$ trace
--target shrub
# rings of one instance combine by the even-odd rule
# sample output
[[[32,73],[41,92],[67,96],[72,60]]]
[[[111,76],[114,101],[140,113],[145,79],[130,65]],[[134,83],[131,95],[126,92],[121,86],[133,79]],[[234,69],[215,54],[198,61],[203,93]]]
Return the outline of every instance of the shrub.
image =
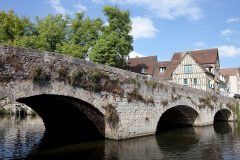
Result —
[[[62,66],[58,71],[58,80],[61,81],[65,81],[67,77],[68,72],[68,68],[66,66]]]
[[[110,127],[115,128],[119,122],[119,117],[117,111],[113,105],[112,104],[108,104],[105,106],[103,106],[103,110],[104,108],[106,112],[106,117],[110,125]]]
[[[105,73],[104,73],[98,70],[94,70],[90,72],[87,79],[87,86],[86,86],[88,90],[94,91],[97,92],[101,91],[103,88],[105,82],[106,84],[109,80],[108,74],[107,76]]]
[[[168,100],[162,100],[161,103],[162,106],[164,107],[168,105]]]
[[[81,78],[84,74],[84,72],[78,69],[74,69],[76,70],[73,70],[70,74],[67,79],[68,79],[68,83],[73,86],[81,86]]]
[[[6,55],[6,59],[5,63],[7,63],[11,65],[12,68],[13,66],[13,68],[16,72],[22,70],[23,70],[23,66],[19,60],[18,56],[13,54],[11,54],[7,56]]]
[[[36,66],[32,68],[31,73],[32,78],[33,82],[39,84],[43,84],[45,82],[50,80],[50,76],[40,67],[38,66]]]
[[[2,107],[0,107],[0,115],[11,115],[15,113],[10,109],[6,109]]]
[[[143,95],[140,95],[137,88],[134,88],[132,91],[127,93],[127,98],[128,102],[132,102],[132,100],[140,101],[144,102],[144,100],[142,96]]]
[[[158,83],[152,80],[148,80],[150,81],[146,80],[145,83],[147,86],[147,87],[152,89],[152,91],[156,88]]]
[[[187,99],[189,99],[193,105],[197,107],[198,106],[196,102],[192,100],[193,99],[189,96],[187,96]],[[201,107],[200,106],[200,108],[201,108]]]
[[[133,84],[135,88],[139,89],[141,86],[140,82],[135,79],[131,78],[132,79],[128,79],[128,83],[131,84]]]
[[[144,103],[147,104],[154,104],[155,103],[153,97],[149,97],[149,98],[144,99]]]
[[[212,108],[214,107],[212,104],[212,100],[210,96],[206,96],[205,98],[199,98],[199,103],[200,101],[201,105],[206,106],[208,106]]]
[[[229,109],[234,110],[235,106],[234,103],[227,103],[226,105]]]
[[[216,103],[218,99],[216,95],[212,95],[210,98],[212,102]]]
[[[103,87],[103,91],[104,90],[114,94],[120,95],[122,97],[124,94],[124,89],[121,88],[121,86],[120,82],[118,78],[114,78],[112,79],[106,80]]]
[[[174,96],[173,92],[171,95],[171,99],[173,103],[175,101],[179,99],[180,99],[180,98],[179,94],[178,96]]]

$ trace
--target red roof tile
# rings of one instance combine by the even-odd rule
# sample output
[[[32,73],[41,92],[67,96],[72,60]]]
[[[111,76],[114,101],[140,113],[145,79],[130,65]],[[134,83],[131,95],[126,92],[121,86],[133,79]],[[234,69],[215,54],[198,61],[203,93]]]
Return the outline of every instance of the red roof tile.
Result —
[[[176,67],[179,63],[179,61],[165,61],[161,62],[158,62],[155,68],[154,77],[155,78],[164,80],[168,80],[172,79],[172,74]],[[166,68],[165,72],[161,73],[160,72],[160,67],[166,67]]]
[[[134,58],[129,58],[128,63],[128,65],[131,71],[138,73],[141,73],[141,69],[142,67],[146,67],[147,69],[145,74],[149,75],[153,75],[154,73],[154,69],[157,62],[157,56],[150,56],[146,57],[142,57]]]
[[[213,49],[200,50],[192,51],[186,51],[191,54],[190,55],[202,65],[205,64],[215,64],[218,58],[218,50],[217,48],[213,48]],[[184,55],[184,53],[177,52],[179,53],[175,53],[172,58],[172,61],[174,61],[182,59]]]
[[[225,69],[220,69],[220,74],[224,76],[235,76],[240,75],[240,68],[227,68]]]

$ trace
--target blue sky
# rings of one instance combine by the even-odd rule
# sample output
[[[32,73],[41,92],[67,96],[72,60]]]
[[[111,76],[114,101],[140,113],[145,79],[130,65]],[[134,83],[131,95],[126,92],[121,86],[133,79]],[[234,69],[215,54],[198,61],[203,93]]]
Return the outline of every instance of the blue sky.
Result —
[[[240,14],[239,10],[240,4],[240,0],[0,0],[0,10],[8,11],[8,10],[12,9],[20,16],[30,16],[33,20],[35,16],[43,17],[49,14],[68,14],[73,16],[75,12],[82,11],[86,12],[86,15],[92,18],[103,17],[102,8],[106,5],[116,5],[123,9],[129,10],[131,15],[133,29],[132,34],[134,38],[134,50],[131,55],[145,56],[156,55],[160,61],[171,59],[172,54],[178,51],[182,51],[211,48],[215,47],[219,48],[221,68],[232,67],[240,67]]]

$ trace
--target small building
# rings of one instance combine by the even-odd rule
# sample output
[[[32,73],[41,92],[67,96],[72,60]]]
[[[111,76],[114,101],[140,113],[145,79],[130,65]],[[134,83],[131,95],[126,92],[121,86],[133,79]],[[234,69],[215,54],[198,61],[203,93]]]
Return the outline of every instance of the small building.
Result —
[[[184,53],[175,53],[173,56],[171,61],[176,63],[177,64],[175,68],[172,73],[172,82],[184,85],[190,87],[199,89],[207,91],[213,91],[218,92],[219,90],[219,67],[220,69],[218,50],[218,49],[213,48],[215,49],[200,50],[194,51],[188,51]]]
[[[216,47],[212,49],[201,50],[193,51],[181,52],[175,53],[170,61],[162,61],[158,62],[156,56],[143,57],[135,58],[130,58],[128,61],[129,70],[134,72],[143,74],[148,75],[160,80],[165,80],[183,85],[194,88],[203,90],[208,91],[220,92],[219,89],[219,85],[224,86],[225,82],[220,80],[220,76],[219,71],[220,66],[218,50]]]
[[[240,68],[225,68],[227,69],[222,69],[220,70],[220,74],[224,76],[226,80],[227,86],[226,88],[228,96],[238,98],[240,98]]]

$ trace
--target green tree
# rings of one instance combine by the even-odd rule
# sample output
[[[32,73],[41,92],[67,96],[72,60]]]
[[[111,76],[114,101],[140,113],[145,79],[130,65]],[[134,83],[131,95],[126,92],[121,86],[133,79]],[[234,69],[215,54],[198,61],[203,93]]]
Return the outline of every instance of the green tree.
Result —
[[[100,18],[91,20],[89,17],[84,18],[84,13],[77,13],[75,17],[75,18],[70,20],[70,26],[68,31],[66,40],[63,44],[58,46],[57,49],[59,52],[71,55],[76,57],[85,58],[92,47],[96,42],[101,34],[103,29],[103,23],[101,19]]]
[[[29,18],[24,17],[22,18],[21,18],[14,14],[14,11],[10,10],[9,12],[0,11],[0,43],[3,44],[14,45],[14,40],[17,39],[18,39],[23,36],[33,34],[33,32],[35,32],[33,23],[30,22]]]
[[[102,35],[96,43],[91,52],[89,57],[92,61],[116,67],[123,68],[125,65],[125,60],[127,56],[133,49],[132,45],[133,39],[131,35],[129,35],[130,32],[132,28],[131,27],[131,21],[129,17],[129,12],[127,11],[122,11],[117,7],[107,6],[105,7],[104,8],[104,14],[107,16],[108,20],[108,25],[106,26]]]
[[[38,45],[37,45],[39,49],[50,51],[54,51],[57,49],[57,45],[58,45],[64,42],[66,34],[66,33],[68,29],[69,18],[68,17],[64,17],[61,15],[48,15],[48,16],[42,19],[38,19],[37,17],[37,24],[38,40]]]

